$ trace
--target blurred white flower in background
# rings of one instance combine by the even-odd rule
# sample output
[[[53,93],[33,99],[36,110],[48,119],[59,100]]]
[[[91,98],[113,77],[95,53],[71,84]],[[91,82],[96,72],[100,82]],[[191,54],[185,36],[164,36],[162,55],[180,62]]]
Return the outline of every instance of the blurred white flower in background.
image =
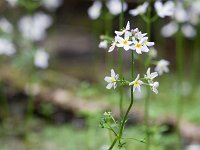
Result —
[[[131,9],[129,12],[130,15],[134,16],[141,15],[145,13],[146,13],[149,3],[147,2],[143,3],[142,5],[140,5],[134,9]]]
[[[165,37],[170,37],[174,35],[178,30],[178,24],[174,21],[171,22],[166,25],[162,27],[161,32],[162,36]],[[194,27],[190,24],[188,23],[184,23],[186,24],[182,24],[180,27],[182,32],[185,37],[190,38],[194,38],[196,35],[196,31]]]
[[[188,24],[184,24],[183,26],[182,24],[181,30],[185,37],[190,38],[194,38],[196,35],[196,31],[194,27],[192,25]]]
[[[117,15],[121,13],[122,9],[121,1],[119,0],[108,0],[106,3],[106,5],[109,11],[112,15]],[[123,6],[123,11],[126,11],[128,6],[127,3],[124,3]]]
[[[102,2],[98,0],[94,1],[92,5],[88,8],[88,14],[91,19],[94,20],[98,19],[101,14],[102,6]],[[119,0],[107,0],[106,2],[106,6],[111,14],[113,15],[117,15],[121,13],[122,8],[121,1]],[[123,6],[123,10],[126,11],[128,6],[127,3],[124,3]]]
[[[64,0],[42,0],[42,2],[41,2],[44,7],[51,11],[55,11],[58,7],[62,5],[63,1]]]
[[[108,47],[108,42],[105,40],[101,41],[99,44],[99,48],[107,49]]]
[[[13,27],[11,23],[5,18],[0,18],[0,30],[1,30],[6,33],[11,33],[13,31]]]
[[[175,4],[177,5],[175,7],[174,11],[175,9],[174,14],[174,19],[180,23],[181,23],[185,22],[189,20],[189,16],[188,16],[187,12],[183,6],[183,3],[179,2]]]
[[[39,48],[36,52],[34,58],[34,62],[35,66],[40,68],[45,69],[48,67],[49,54],[42,48]]]
[[[169,72],[169,68],[168,67],[170,63],[169,61],[163,59],[161,60],[157,63],[157,64],[155,68],[155,71],[158,72],[159,75],[162,75],[164,72],[167,73]]]
[[[88,13],[89,17],[93,20],[97,19],[100,15],[101,13],[102,3],[99,1],[94,1],[94,3],[92,4],[93,5],[88,8]]]
[[[6,0],[9,4],[11,7],[15,7],[17,5],[18,1],[19,0]]]
[[[200,9],[199,8],[200,3],[199,0],[196,0],[189,3],[187,4],[189,5],[184,5],[184,3],[183,2],[179,2],[175,3],[173,14],[172,19],[173,20],[166,25],[161,28],[161,34],[165,37],[170,37],[174,35],[178,30],[179,32],[179,28],[180,26],[180,30],[186,38],[193,38],[197,35],[196,30],[194,26],[198,24],[199,22]]]
[[[5,55],[9,56],[15,54],[16,50],[14,45],[9,39],[1,38],[0,39],[0,55],[4,54]]]
[[[170,1],[165,2],[164,4],[160,1],[156,1],[154,5],[156,11],[159,17],[160,16],[162,18],[166,17],[167,16],[172,16],[174,12],[174,2]]]
[[[172,21],[166,25],[162,27],[161,32],[162,36],[165,37],[170,37],[175,34],[178,30],[178,24],[174,21]]]
[[[39,41],[44,39],[46,35],[46,31],[48,27],[52,24],[52,21],[51,17],[41,12],[40,12],[38,13],[37,13],[33,16],[26,16],[22,17],[18,23],[18,25],[19,29],[22,34],[23,37],[27,39],[35,41]]]

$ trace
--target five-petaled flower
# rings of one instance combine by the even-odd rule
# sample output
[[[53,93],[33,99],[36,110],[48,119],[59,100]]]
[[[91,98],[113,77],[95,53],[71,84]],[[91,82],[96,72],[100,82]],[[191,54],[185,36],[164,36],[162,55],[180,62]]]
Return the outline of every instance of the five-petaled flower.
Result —
[[[148,80],[152,80],[158,76],[158,73],[156,72],[150,73],[150,68],[147,69],[147,74],[145,75],[144,76],[145,79]]]
[[[129,33],[131,32],[125,32],[124,37],[125,38],[123,38],[119,36],[116,37],[116,39],[118,43],[115,45],[118,47],[123,47],[125,51],[126,50],[127,51],[128,50],[132,47],[130,45],[134,42],[130,41],[129,40],[130,34]]]
[[[108,84],[106,87],[107,89],[111,89],[113,86],[114,90],[117,86],[117,81],[119,77],[119,75],[114,73],[116,72],[112,69],[111,70],[111,76],[110,77],[108,76],[105,77],[104,80],[109,83]]]
[[[138,74],[136,79],[128,84],[130,85],[128,86],[133,86],[133,92],[134,92],[136,88],[140,93],[141,91],[141,86],[143,83],[143,81],[139,80],[140,76],[140,74]]]

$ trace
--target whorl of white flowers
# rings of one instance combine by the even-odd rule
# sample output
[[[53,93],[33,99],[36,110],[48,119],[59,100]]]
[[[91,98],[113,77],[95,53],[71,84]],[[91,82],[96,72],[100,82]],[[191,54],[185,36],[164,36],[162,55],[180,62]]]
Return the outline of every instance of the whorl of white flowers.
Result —
[[[144,75],[144,78],[140,78],[140,74],[138,74],[135,80],[130,82],[128,81],[123,81],[123,83],[127,84],[125,85],[133,86],[133,91],[134,93],[137,89],[138,92],[141,92],[141,86],[144,85],[148,85],[155,94],[158,94],[158,90],[157,89],[159,85],[159,82],[155,82],[153,81],[158,75],[158,73],[156,72],[150,73],[150,68],[148,68],[147,73],[148,74]],[[103,79],[109,84],[105,87],[108,89],[111,89],[113,86],[114,90],[117,86],[117,83],[122,83],[122,80],[119,79],[119,75],[115,73],[115,72],[112,68],[111,71],[111,76],[107,76]],[[145,81],[142,81],[143,80]]]
[[[138,74],[134,81],[130,82],[124,79],[120,79],[118,73],[117,75],[113,69],[111,69],[111,76],[107,76],[103,79],[108,83],[106,87],[107,89],[116,88],[119,83],[120,86],[124,85],[133,87],[133,92],[137,91],[140,92],[142,91],[141,87],[146,85],[156,94],[158,94],[158,90],[159,82],[155,81],[154,83],[154,80],[157,76],[169,71],[168,67],[169,63],[167,60],[160,60],[155,68],[155,72],[150,73],[150,68],[148,68],[146,73],[144,76],[144,78],[140,78],[140,74]],[[155,42],[148,42],[148,40],[147,33],[142,33],[138,28],[134,29],[130,29],[130,24],[128,21],[125,29],[119,31],[115,31],[116,36],[115,36],[114,40],[111,44],[111,46],[108,51],[108,52],[112,52],[115,48],[115,47],[119,48],[123,48],[126,51],[131,50],[136,51],[137,54],[141,54],[144,52],[149,52],[149,47],[153,46]],[[108,41],[106,41],[106,38],[101,38],[102,41],[99,45],[99,47],[106,48],[107,46]],[[153,49],[154,53],[155,54],[148,55],[152,58],[154,58],[157,54],[155,49]]]
[[[150,42],[148,41],[148,37],[145,36],[148,34],[144,33],[144,34],[136,28],[137,29],[131,30],[130,28],[130,24],[131,23],[127,22],[126,28],[120,31],[115,31],[116,36],[115,36],[114,40],[111,45],[108,52],[111,52],[116,48],[114,47],[123,48],[125,51],[132,50],[137,52],[135,53],[142,54],[142,52],[149,52],[149,48],[147,47],[150,47],[154,45],[154,42]]]

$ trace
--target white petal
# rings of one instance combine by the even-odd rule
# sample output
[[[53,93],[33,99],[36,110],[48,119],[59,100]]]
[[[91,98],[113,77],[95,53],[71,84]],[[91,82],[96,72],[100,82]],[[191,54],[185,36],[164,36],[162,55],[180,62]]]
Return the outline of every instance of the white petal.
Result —
[[[136,81],[140,78],[140,74],[138,74],[135,80]]]
[[[140,41],[139,43],[142,45],[148,40],[148,37],[143,37]]]
[[[141,49],[142,48],[136,48],[136,51],[138,54],[142,54]]]
[[[150,47],[150,46],[154,46],[155,43],[153,42],[147,42],[147,44],[146,45]]]
[[[113,85],[114,84],[110,83],[106,86],[107,89],[111,89]]]
[[[130,48],[130,46],[129,45],[125,45],[124,48],[124,50],[128,51]]]
[[[107,82],[112,82],[112,78],[107,76],[103,79]]]
[[[130,22],[128,21],[126,26],[126,30],[130,30]]]
[[[114,69],[111,69],[111,77],[115,78],[115,74]]]

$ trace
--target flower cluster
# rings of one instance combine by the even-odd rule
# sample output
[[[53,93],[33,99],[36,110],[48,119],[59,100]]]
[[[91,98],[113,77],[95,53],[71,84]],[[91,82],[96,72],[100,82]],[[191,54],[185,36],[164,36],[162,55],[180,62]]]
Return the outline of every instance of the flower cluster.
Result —
[[[115,31],[116,36],[115,37],[113,42],[112,43],[111,47],[110,47],[108,52],[112,52],[115,48],[115,47],[122,48],[126,51],[131,50],[133,50],[137,52],[135,53],[142,54],[142,52],[149,52],[149,47],[154,45],[154,42],[150,42],[148,41],[148,37],[145,36],[148,34],[142,32],[138,30],[138,28],[131,30],[130,29],[130,23],[128,22],[125,29],[124,29],[120,31]]]
[[[118,84],[123,85],[129,86],[133,86],[133,92],[137,91],[141,93],[141,86],[146,85],[150,87],[152,91],[156,94],[158,94],[158,90],[159,82],[155,81],[154,83],[154,80],[157,76],[169,71],[168,67],[169,63],[167,60],[162,59],[156,63],[155,72],[150,73],[150,68],[148,68],[146,73],[142,79],[140,76],[140,74],[138,74],[134,81],[129,82],[129,81],[122,79],[120,79],[118,73],[117,75],[113,69],[111,69],[111,76],[107,76],[103,79],[108,83],[106,87],[107,89],[116,88]],[[119,48],[123,48],[125,51],[132,50],[136,52],[137,54],[141,54],[144,52],[150,52],[149,47],[153,46],[155,42],[150,42],[149,43],[148,38],[146,33],[142,33],[138,28],[134,29],[130,29],[130,24],[131,23],[127,22],[126,28],[122,30],[118,31],[115,31],[115,36],[114,40],[111,45],[111,46],[108,51],[108,52],[112,52],[115,48],[115,47]],[[100,44],[99,46],[103,47],[107,47],[108,41],[104,39]],[[154,53],[154,56],[149,56],[153,58],[155,55]]]
[[[150,86],[150,87],[155,94],[158,94],[158,90],[157,89],[159,85],[159,82],[155,81],[157,82],[152,81],[158,76],[158,73],[156,72],[150,73],[150,68],[148,68],[147,72],[144,76],[144,78],[140,78],[140,74],[138,74],[135,80],[130,82],[129,81],[121,80],[119,79],[119,75],[115,73],[115,72],[112,68],[111,71],[111,77],[107,76],[103,79],[109,84],[105,87],[108,89],[111,89],[113,86],[114,90],[117,86],[117,83],[122,83],[122,82],[129,86],[133,86],[133,92],[135,92],[135,90],[139,90],[137,91],[141,92],[141,87],[142,85],[146,85]]]

